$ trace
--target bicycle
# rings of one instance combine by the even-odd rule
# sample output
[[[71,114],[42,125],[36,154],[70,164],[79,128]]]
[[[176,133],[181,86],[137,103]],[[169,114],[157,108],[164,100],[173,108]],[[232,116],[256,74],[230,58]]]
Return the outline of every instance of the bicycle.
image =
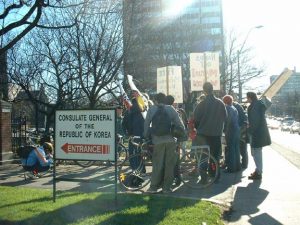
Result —
[[[202,145],[198,146],[192,146],[190,150],[186,150],[185,154],[180,154],[180,159],[179,168],[180,178],[184,185],[194,189],[202,189],[207,187],[213,184],[218,178],[220,172],[220,168],[219,164],[215,158],[210,154],[210,147],[207,145]],[[132,155],[125,160],[124,163],[119,166],[118,177],[121,186],[127,190],[134,191],[142,189],[150,183],[150,179],[152,170],[152,145],[149,145],[149,141],[143,140],[140,143],[135,140],[141,138],[137,136],[136,137],[132,137],[128,140],[134,145],[138,147],[138,151],[136,154]],[[140,161],[136,169],[132,169],[130,165],[130,159],[137,159]]]
[[[199,146],[192,146],[190,151],[186,152],[181,158],[180,163],[180,168],[181,180],[184,184],[191,188],[196,189],[200,189],[205,188],[213,184],[219,177],[220,169],[218,161],[211,155],[210,151],[210,147],[207,145],[201,145]]]
[[[117,135],[117,166],[121,164],[127,159],[128,155],[128,150],[124,144],[123,145],[124,140],[123,136],[119,135]],[[88,161],[78,160],[74,160],[74,163],[77,165],[86,168],[95,165],[97,161]],[[102,165],[106,167],[114,166],[115,165],[115,161],[112,161],[109,160],[101,162],[101,166]]]
[[[118,170],[118,179],[121,186],[127,190],[134,191],[142,189],[150,183],[150,181],[152,170],[152,147],[150,141],[141,139],[142,138],[138,136],[134,136],[129,138],[129,142],[130,142],[137,147],[137,152],[126,159],[123,163],[119,165]],[[138,163],[134,169],[131,166],[131,162],[135,159]]]

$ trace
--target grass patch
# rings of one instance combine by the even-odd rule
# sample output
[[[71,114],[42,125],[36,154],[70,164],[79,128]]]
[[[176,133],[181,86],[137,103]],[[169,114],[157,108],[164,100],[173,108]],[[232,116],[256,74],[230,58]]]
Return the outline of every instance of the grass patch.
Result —
[[[152,225],[156,224],[165,225],[200,225],[203,223],[214,225],[223,224],[222,219],[222,210],[218,207],[209,202],[155,195],[120,194],[116,203],[114,194],[93,193],[61,192],[57,192],[57,198],[55,204],[52,200],[52,190],[27,188],[21,188],[0,186],[0,224],[7,225],[19,224],[34,225],[87,225],[91,224],[104,225],[135,225],[133,224]]]

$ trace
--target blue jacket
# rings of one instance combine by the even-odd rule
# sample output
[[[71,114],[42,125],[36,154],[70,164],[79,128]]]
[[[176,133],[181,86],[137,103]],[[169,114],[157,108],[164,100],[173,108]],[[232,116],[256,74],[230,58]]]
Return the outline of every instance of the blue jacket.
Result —
[[[32,150],[28,156],[27,159],[21,159],[22,165],[25,166],[33,166],[37,164],[39,162],[41,166],[48,166],[53,163],[52,159],[47,159],[47,162],[45,163],[40,159],[35,151],[36,150]],[[41,146],[37,148],[40,153],[46,158],[46,155],[44,150],[42,146]]]

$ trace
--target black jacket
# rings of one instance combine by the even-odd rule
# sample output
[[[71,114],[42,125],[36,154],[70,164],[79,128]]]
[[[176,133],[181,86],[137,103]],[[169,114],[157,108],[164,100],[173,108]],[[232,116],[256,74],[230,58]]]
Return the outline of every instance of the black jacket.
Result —
[[[266,107],[265,106],[260,100],[254,100],[247,109],[248,115],[249,128],[248,131],[250,135],[250,143],[251,147],[256,148],[258,148],[266,146],[271,144],[271,140],[265,116]]]

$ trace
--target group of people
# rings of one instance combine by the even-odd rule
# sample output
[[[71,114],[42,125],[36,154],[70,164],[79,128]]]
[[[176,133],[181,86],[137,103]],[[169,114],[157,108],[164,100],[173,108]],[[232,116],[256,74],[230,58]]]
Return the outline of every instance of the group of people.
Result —
[[[221,99],[214,95],[213,85],[207,81],[203,86],[203,95],[200,96],[199,101],[195,107],[192,117],[188,120],[187,116],[183,109],[174,106],[174,97],[159,93],[154,97],[154,104],[148,109],[146,117],[143,117],[133,94],[132,95],[132,107],[125,112],[122,122],[122,128],[130,136],[139,136],[147,139],[151,139],[154,146],[152,162],[153,166],[149,191],[151,193],[157,192],[160,187],[164,193],[168,193],[172,191],[172,185],[178,173],[178,147],[185,148],[184,143],[178,143],[177,139],[173,137],[171,133],[158,133],[156,127],[159,120],[157,114],[167,114],[169,118],[164,121],[166,123],[170,121],[183,129],[189,130],[189,136],[192,140],[192,145],[209,145],[211,153],[219,163],[222,155],[222,137],[225,133],[226,146],[224,155],[225,159],[223,164],[224,172],[232,173],[248,167],[248,158],[247,145],[249,142],[251,149],[251,154],[255,163],[256,167],[255,171],[249,175],[248,179],[261,179],[263,170],[262,161],[262,147],[272,144],[266,123],[265,112],[267,108],[254,92],[247,92],[247,101],[249,105],[246,109],[236,102],[231,95],[226,95]],[[137,150],[135,146],[129,143],[129,155],[134,154]],[[137,162],[132,161],[130,164],[133,169],[137,166]],[[205,180],[206,174],[201,174],[201,179]],[[162,122],[159,122],[161,127],[167,126]]]
[[[258,100],[257,95],[253,92],[247,92],[247,100],[249,104],[247,111],[233,99],[232,95],[225,95],[222,100],[215,97],[212,83],[206,82],[203,86],[203,92],[194,110],[192,117],[188,120],[186,113],[181,107],[174,107],[174,97],[160,93],[156,94],[154,101],[148,109],[146,117],[143,116],[140,109],[136,91],[132,91],[131,96],[132,106],[123,113],[118,109],[118,133],[124,133],[129,136],[137,136],[141,137],[140,142],[144,138],[152,140],[153,147],[151,183],[148,191],[152,193],[157,192],[160,187],[165,194],[171,192],[174,179],[180,184],[180,179],[178,170],[179,154],[178,148],[185,150],[185,141],[179,142],[171,133],[171,124],[179,127],[184,130],[189,130],[189,135],[192,140],[192,145],[209,145],[212,156],[219,162],[222,155],[222,144],[221,140],[224,132],[226,141],[225,158],[223,166],[225,172],[232,173],[248,167],[248,160],[247,143],[250,143],[251,152],[256,168],[254,172],[250,174],[249,179],[261,179],[263,170],[262,155],[262,148],[271,144],[271,141],[265,117],[266,106],[262,101]],[[47,170],[53,162],[52,157],[53,148],[51,143],[47,142],[43,142],[41,146],[34,149],[29,155],[27,159],[22,159],[22,164],[25,169],[31,171],[35,175],[42,171]],[[139,166],[139,158],[131,158],[130,165],[133,170]],[[129,142],[129,155],[135,154],[138,150],[136,146]],[[201,180],[204,182],[207,174],[201,174]],[[162,119],[163,114],[167,117]]]

